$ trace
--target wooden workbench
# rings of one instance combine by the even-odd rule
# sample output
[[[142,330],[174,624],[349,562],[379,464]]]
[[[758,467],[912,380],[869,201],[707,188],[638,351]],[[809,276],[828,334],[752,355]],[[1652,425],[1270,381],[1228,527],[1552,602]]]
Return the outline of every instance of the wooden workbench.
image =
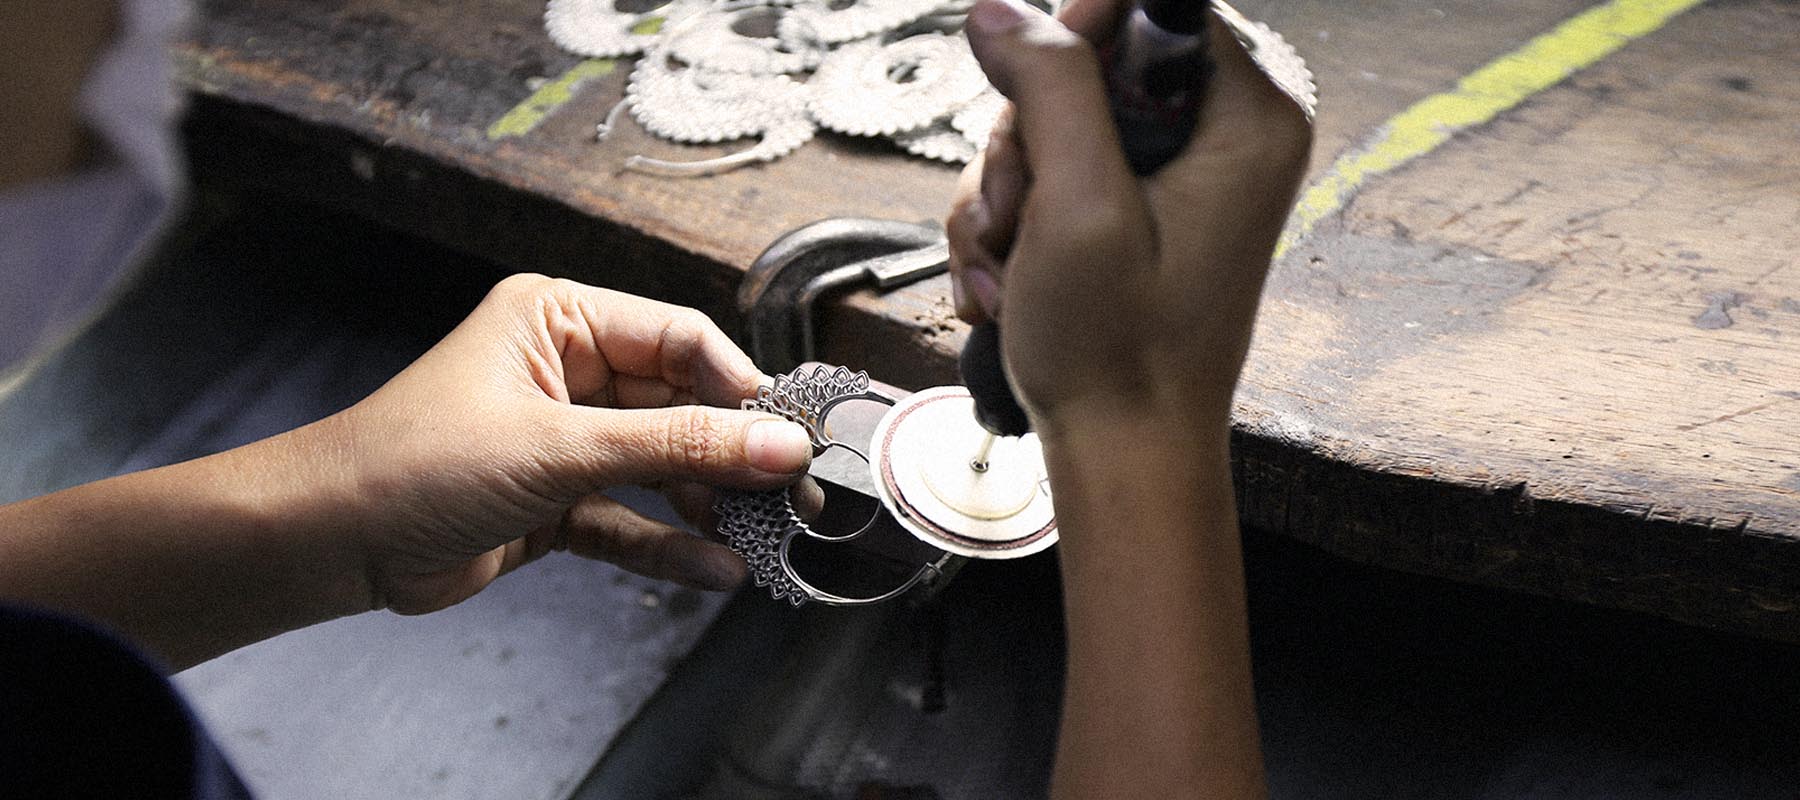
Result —
[[[1282,257],[1273,275],[1237,408],[1239,490],[1247,521],[1367,562],[1800,642],[1800,174],[1800,7],[1772,0],[1705,4],[1411,162],[1363,182]],[[188,128],[201,180],[322,199],[522,269],[563,274],[698,306],[735,327],[731,298],[744,267],[780,233],[825,216],[856,215],[918,220],[942,217],[956,172],[870,143],[825,137],[778,163],[696,181],[621,173],[632,153],[696,159],[732,148],[683,148],[653,140],[632,125],[596,144],[592,127],[621,96],[624,66],[573,85],[572,95],[522,134],[493,124],[580,61],[554,48],[540,29],[541,1],[215,0],[179,60],[198,101]],[[1386,120],[1591,5],[1570,0],[1356,4],[1242,0],[1240,9],[1286,33],[1317,72],[1322,100],[1314,176],[1378,136]],[[857,294],[826,314],[822,357],[913,387],[951,380],[961,335],[941,278],[885,295]]]

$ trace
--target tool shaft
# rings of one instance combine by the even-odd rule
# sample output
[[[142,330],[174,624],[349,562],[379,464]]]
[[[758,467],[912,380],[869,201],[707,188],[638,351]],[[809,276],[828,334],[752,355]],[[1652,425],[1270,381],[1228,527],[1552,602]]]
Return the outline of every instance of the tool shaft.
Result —
[[[970,462],[970,468],[979,473],[985,473],[989,467],[989,458],[998,436],[989,430],[983,438],[982,444]]]

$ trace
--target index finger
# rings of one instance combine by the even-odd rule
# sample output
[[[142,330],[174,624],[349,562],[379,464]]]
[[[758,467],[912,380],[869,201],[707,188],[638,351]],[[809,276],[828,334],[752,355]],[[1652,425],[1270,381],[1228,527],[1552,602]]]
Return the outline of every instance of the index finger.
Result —
[[[576,384],[617,375],[658,381],[707,405],[734,407],[741,401],[754,395],[763,376],[751,360],[709,317],[695,309],[562,280],[556,290],[565,320],[558,347],[564,362],[571,396],[581,396]]]
[[[1102,47],[1110,41],[1127,6],[1127,0],[1067,0],[1058,10],[1054,16],[1067,27],[1098,47]]]

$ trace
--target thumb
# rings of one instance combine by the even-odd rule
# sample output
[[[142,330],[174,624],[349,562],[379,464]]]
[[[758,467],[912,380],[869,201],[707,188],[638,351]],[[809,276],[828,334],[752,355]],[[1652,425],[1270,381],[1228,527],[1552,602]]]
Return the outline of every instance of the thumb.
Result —
[[[979,0],[970,11],[965,28],[973,52],[994,86],[1016,106],[1015,126],[1033,182],[1034,202],[1079,204],[1083,209],[1136,191],[1136,181],[1125,160],[1107,102],[1100,63],[1091,43],[1052,17],[1018,0]]]
[[[566,443],[549,463],[554,483],[583,495],[621,484],[642,484],[671,480],[756,489],[776,488],[791,484],[810,466],[812,443],[802,426],[761,412],[690,405],[648,409],[614,409],[564,405],[570,421],[557,427],[559,439]]]

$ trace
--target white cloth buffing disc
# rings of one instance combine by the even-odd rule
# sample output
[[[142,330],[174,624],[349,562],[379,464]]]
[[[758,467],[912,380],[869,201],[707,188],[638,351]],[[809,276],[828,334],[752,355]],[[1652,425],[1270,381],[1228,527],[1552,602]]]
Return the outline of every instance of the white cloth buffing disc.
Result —
[[[873,436],[875,452],[870,460],[871,477],[884,503],[903,527],[928,544],[961,556],[994,559],[1022,557],[1049,548],[1057,539],[1054,511],[1040,445],[1035,434],[997,440],[988,454],[985,472],[971,466],[988,435],[974,420],[972,396],[961,386],[928,388],[901,401],[884,416]]]

